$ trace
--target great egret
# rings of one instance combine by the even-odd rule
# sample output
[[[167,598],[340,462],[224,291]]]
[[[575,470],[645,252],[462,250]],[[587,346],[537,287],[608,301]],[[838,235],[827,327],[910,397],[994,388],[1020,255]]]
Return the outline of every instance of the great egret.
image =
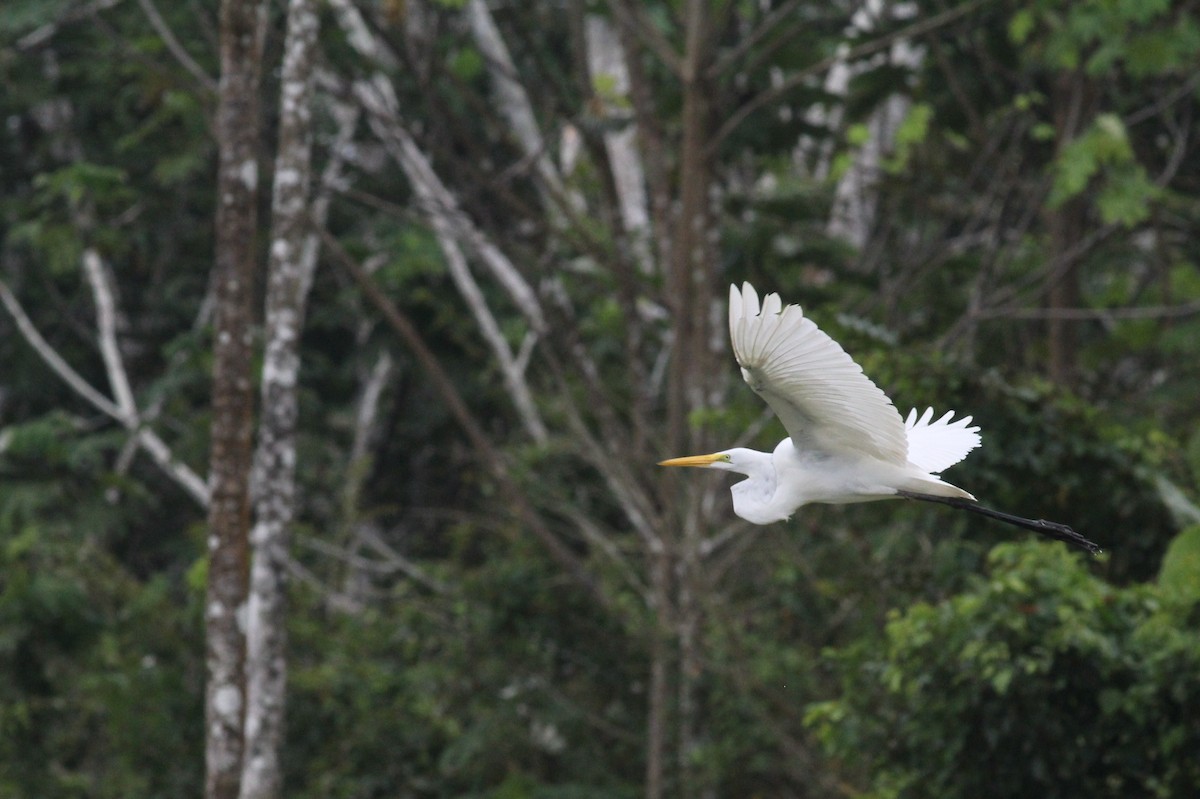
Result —
[[[915,408],[904,420],[891,401],[836,342],[805,317],[799,305],[784,306],[778,294],[768,294],[760,307],[758,294],[748,282],[740,290],[731,285],[729,321],[733,351],[745,380],[776,413],[789,435],[770,454],[744,448],[665,460],[658,465],[702,467],[741,473],[748,478],[731,486],[735,514],[759,526],[788,519],[801,506],[813,503],[841,504],[905,498],[939,503],[980,514],[1100,553],[1100,548],[1068,526],[1043,520],[1028,519],[979,506],[970,493],[942,480],[938,474],[958,462],[981,443],[978,427],[970,426],[970,415],[953,422],[953,410],[934,420],[932,407],[919,416]]]

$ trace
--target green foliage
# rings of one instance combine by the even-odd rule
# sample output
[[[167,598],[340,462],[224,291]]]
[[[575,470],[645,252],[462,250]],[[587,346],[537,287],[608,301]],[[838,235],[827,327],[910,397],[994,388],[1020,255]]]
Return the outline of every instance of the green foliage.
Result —
[[[1040,0],[1016,11],[1009,20],[1008,33],[1011,40],[1051,67],[1066,70],[1081,68],[1094,75],[1103,75],[1122,62],[1137,77],[1183,68],[1196,50],[1195,26],[1185,13],[1173,20],[1170,0],[1142,0],[1063,2],[1059,0]],[[1039,28],[1042,35],[1034,37]]]
[[[138,541],[110,499],[120,494],[124,510],[151,520],[159,513],[156,502],[133,482],[103,470],[117,441],[105,434],[72,440],[70,420],[57,414],[4,429],[0,470],[0,596],[0,793],[14,797],[171,797],[199,783],[201,770],[191,750],[202,721],[202,638],[198,594],[162,575],[144,581],[133,573],[165,545]],[[134,557],[121,557],[129,546],[145,549]]]
[[[1193,525],[1180,532],[1173,540],[1165,553],[1158,579],[1159,586],[1165,600],[1175,604],[1194,605],[1200,602],[1200,525]]]
[[[1055,178],[1047,203],[1054,208],[1083,193],[1100,173],[1105,175],[1096,199],[1101,216],[1106,222],[1117,222],[1129,227],[1147,218],[1150,212],[1150,203],[1162,193],[1148,178],[1143,167],[1136,162],[1124,125],[1116,115],[1105,114],[1098,116],[1086,132],[1063,146],[1055,163]]]
[[[884,160],[883,167],[887,172],[898,173],[906,168],[915,147],[923,143],[927,137],[933,112],[932,106],[926,103],[916,103],[909,110],[904,120],[897,129],[895,137],[895,148],[891,156]]]
[[[394,795],[395,785],[407,785],[415,796],[546,797],[635,796],[637,737],[620,730],[620,718],[637,699],[628,689],[640,678],[641,659],[621,646],[594,647],[595,640],[618,641],[614,628],[579,597],[552,591],[553,573],[527,546],[519,559],[480,538],[479,532],[463,528],[460,532],[490,553],[446,599],[402,589],[382,608],[359,614],[294,613],[290,749],[294,754],[289,795],[304,797],[380,797]],[[300,590],[293,597],[300,607],[319,605],[320,597]],[[601,717],[592,718],[587,707],[608,707]]]
[[[0,8],[0,34],[25,33],[38,26],[49,23],[58,17],[70,4],[70,0],[12,0]]]
[[[879,797],[1069,797],[1186,796],[1200,790],[1200,769],[1189,753],[1200,745],[1200,728],[1193,723],[1200,703],[1200,684],[1191,677],[1200,666],[1200,640],[1180,626],[1161,623],[1159,594],[1153,586],[1113,587],[1088,573],[1081,558],[1057,546],[1031,544],[996,547],[989,559],[989,573],[961,593],[937,604],[915,603],[889,620],[882,647],[853,646],[835,654],[836,668],[844,683],[840,699],[811,706],[807,719],[830,752],[870,775],[868,795]]]
[[[1152,795],[1195,788],[1183,755],[1198,743],[1181,719],[1195,717],[1195,528],[1171,540],[1200,468],[1196,410],[1200,321],[1187,315],[1082,322],[1078,392],[1045,381],[1041,325],[1002,314],[1038,304],[1048,260],[1040,202],[1079,200],[1093,221],[1125,226],[1084,253],[1083,305],[1099,309],[1191,303],[1200,297],[1200,273],[1186,244],[1197,221],[1191,160],[1160,190],[1187,112],[1177,91],[1200,50],[1195,16],[1177,2],[983,3],[956,23],[925,32],[926,58],[914,69],[862,58],[844,99],[813,80],[757,112],[710,151],[719,281],[748,279],[801,302],[903,406],[951,407],[976,414],[986,445],[947,475],[999,509],[1071,522],[1112,553],[1087,565],[1055,544],[998,547],[988,579],[976,579],[995,543],[1034,536],[943,509],[899,503],[805,509],[785,526],[704,530],[707,583],[699,602],[696,741],[686,755],[712,795],[828,797],[857,776],[878,795],[998,795],[994,775],[1069,795],[1060,772],[1071,767],[1096,795]],[[444,0],[415,11],[398,1],[361,7],[404,57],[391,79],[414,137],[473,220],[516,259],[551,311],[553,332],[534,343],[526,372],[551,436],[543,447],[522,437],[488,349],[445,271],[442,252],[401,170],[388,163],[365,117],[331,207],[329,228],[373,274],[419,330],[537,508],[604,586],[612,607],[599,608],[534,545],[422,371],[331,259],[318,268],[302,343],[297,580],[292,589],[287,795],[298,797],[622,797],[643,795],[649,656],[658,631],[643,590],[649,559],[602,476],[569,438],[568,402],[620,454],[659,447],[674,324],[663,264],[641,273],[620,234],[601,130],[587,128],[589,99],[632,110],[611,79],[587,74],[563,3],[495,5],[550,149],[567,123],[582,131],[585,146],[566,190],[587,212],[541,219],[532,171],[493,105],[485,62],[465,31],[461,0]],[[68,390],[0,316],[0,797],[169,797],[198,794],[202,780],[204,516],[113,423]],[[82,246],[98,246],[111,268],[121,312],[118,335],[139,407],[181,460],[204,470],[211,357],[204,307],[212,260],[212,97],[178,64],[136,3],[119,3],[71,23],[69,3],[18,0],[0,4],[0,224],[4,277],[61,356],[101,392],[111,391],[92,327],[95,308],[78,266]],[[763,3],[738,2],[711,35],[733,66],[706,74],[713,124],[820,58],[894,29],[849,37],[831,9],[806,6],[739,57],[739,37],[767,12]],[[828,232],[835,185],[872,137],[871,113],[897,92],[913,101],[876,182],[863,190],[879,209],[862,251]],[[689,414],[691,429],[724,444],[760,421],[763,407],[722,354],[729,390]],[[663,181],[678,183],[679,82],[657,58],[638,59],[659,126],[637,131],[664,141]],[[1092,76],[1099,116],[1055,158],[1055,78],[1071,68]],[[213,76],[218,59],[202,4],[158,4],[185,48]],[[363,456],[349,464],[365,377],[385,352],[394,364]],[[531,338],[510,297],[480,268],[480,286],[514,352]],[[320,32],[323,68],[346,79],[371,73],[331,23]],[[356,534],[362,523],[445,590],[396,574]],[[644,16],[673,47],[678,44],[679,3],[647,3]],[[589,355],[596,380],[553,374],[546,351]],[[316,164],[329,159],[331,119],[318,103]],[[656,476],[644,478],[652,518],[672,499]],[[574,519],[602,526],[614,549],[601,553]],[[53,22],[55,34],[33,50],[16,39]],[[770,420],[751,444],[770,449],[783,432]],[[814,709],[809,730],[800,714],[845,684],[845,695]],[[646,475],[654,468],[627,455],[621,467]]]

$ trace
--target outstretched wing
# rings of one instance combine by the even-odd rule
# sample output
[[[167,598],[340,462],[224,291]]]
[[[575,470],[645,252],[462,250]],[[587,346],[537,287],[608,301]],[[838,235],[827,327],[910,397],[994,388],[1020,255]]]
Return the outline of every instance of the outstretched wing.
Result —
[[[732,346],[745,380],[774,410],[798,449],[815,449],[827,452],[851,452],[898,464],[907,463],[907,440],[904,422],[889,398],[865,374],[843,349],[793,305],[783,306],[778,294],[767,294],[760,309],[758,294],[749,283],[744,283],[741,291],[731,285],[729,318]]]

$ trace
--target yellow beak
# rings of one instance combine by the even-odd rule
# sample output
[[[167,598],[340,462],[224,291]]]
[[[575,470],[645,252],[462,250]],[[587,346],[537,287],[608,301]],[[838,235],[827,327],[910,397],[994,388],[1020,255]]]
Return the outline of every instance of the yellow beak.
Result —
[[[706,467],[722,459],[723,454],[714,454],[690,456],[681,457],[662,461],[657,464],[660,466],[671,466],[678,467],[682,466],[695,467]]]

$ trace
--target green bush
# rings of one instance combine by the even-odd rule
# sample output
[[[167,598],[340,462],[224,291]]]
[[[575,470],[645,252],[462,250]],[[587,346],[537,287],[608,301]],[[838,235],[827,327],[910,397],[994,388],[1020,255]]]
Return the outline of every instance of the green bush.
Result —
[[[890,618],[882,648],[861,644],[833,655],[842,684],[841,698],[810,707],[806,720],[832,755],[863,775],[870,797],[971,797],[1179,797],[1200,795],[1200,655],[1196,602],[1153,584],[1117,588],[1088,573],[1084,559],[1061,546],[1029,542],[996,547],[989,558],[990,572],[965,591],[937,604],[918,603]]]

